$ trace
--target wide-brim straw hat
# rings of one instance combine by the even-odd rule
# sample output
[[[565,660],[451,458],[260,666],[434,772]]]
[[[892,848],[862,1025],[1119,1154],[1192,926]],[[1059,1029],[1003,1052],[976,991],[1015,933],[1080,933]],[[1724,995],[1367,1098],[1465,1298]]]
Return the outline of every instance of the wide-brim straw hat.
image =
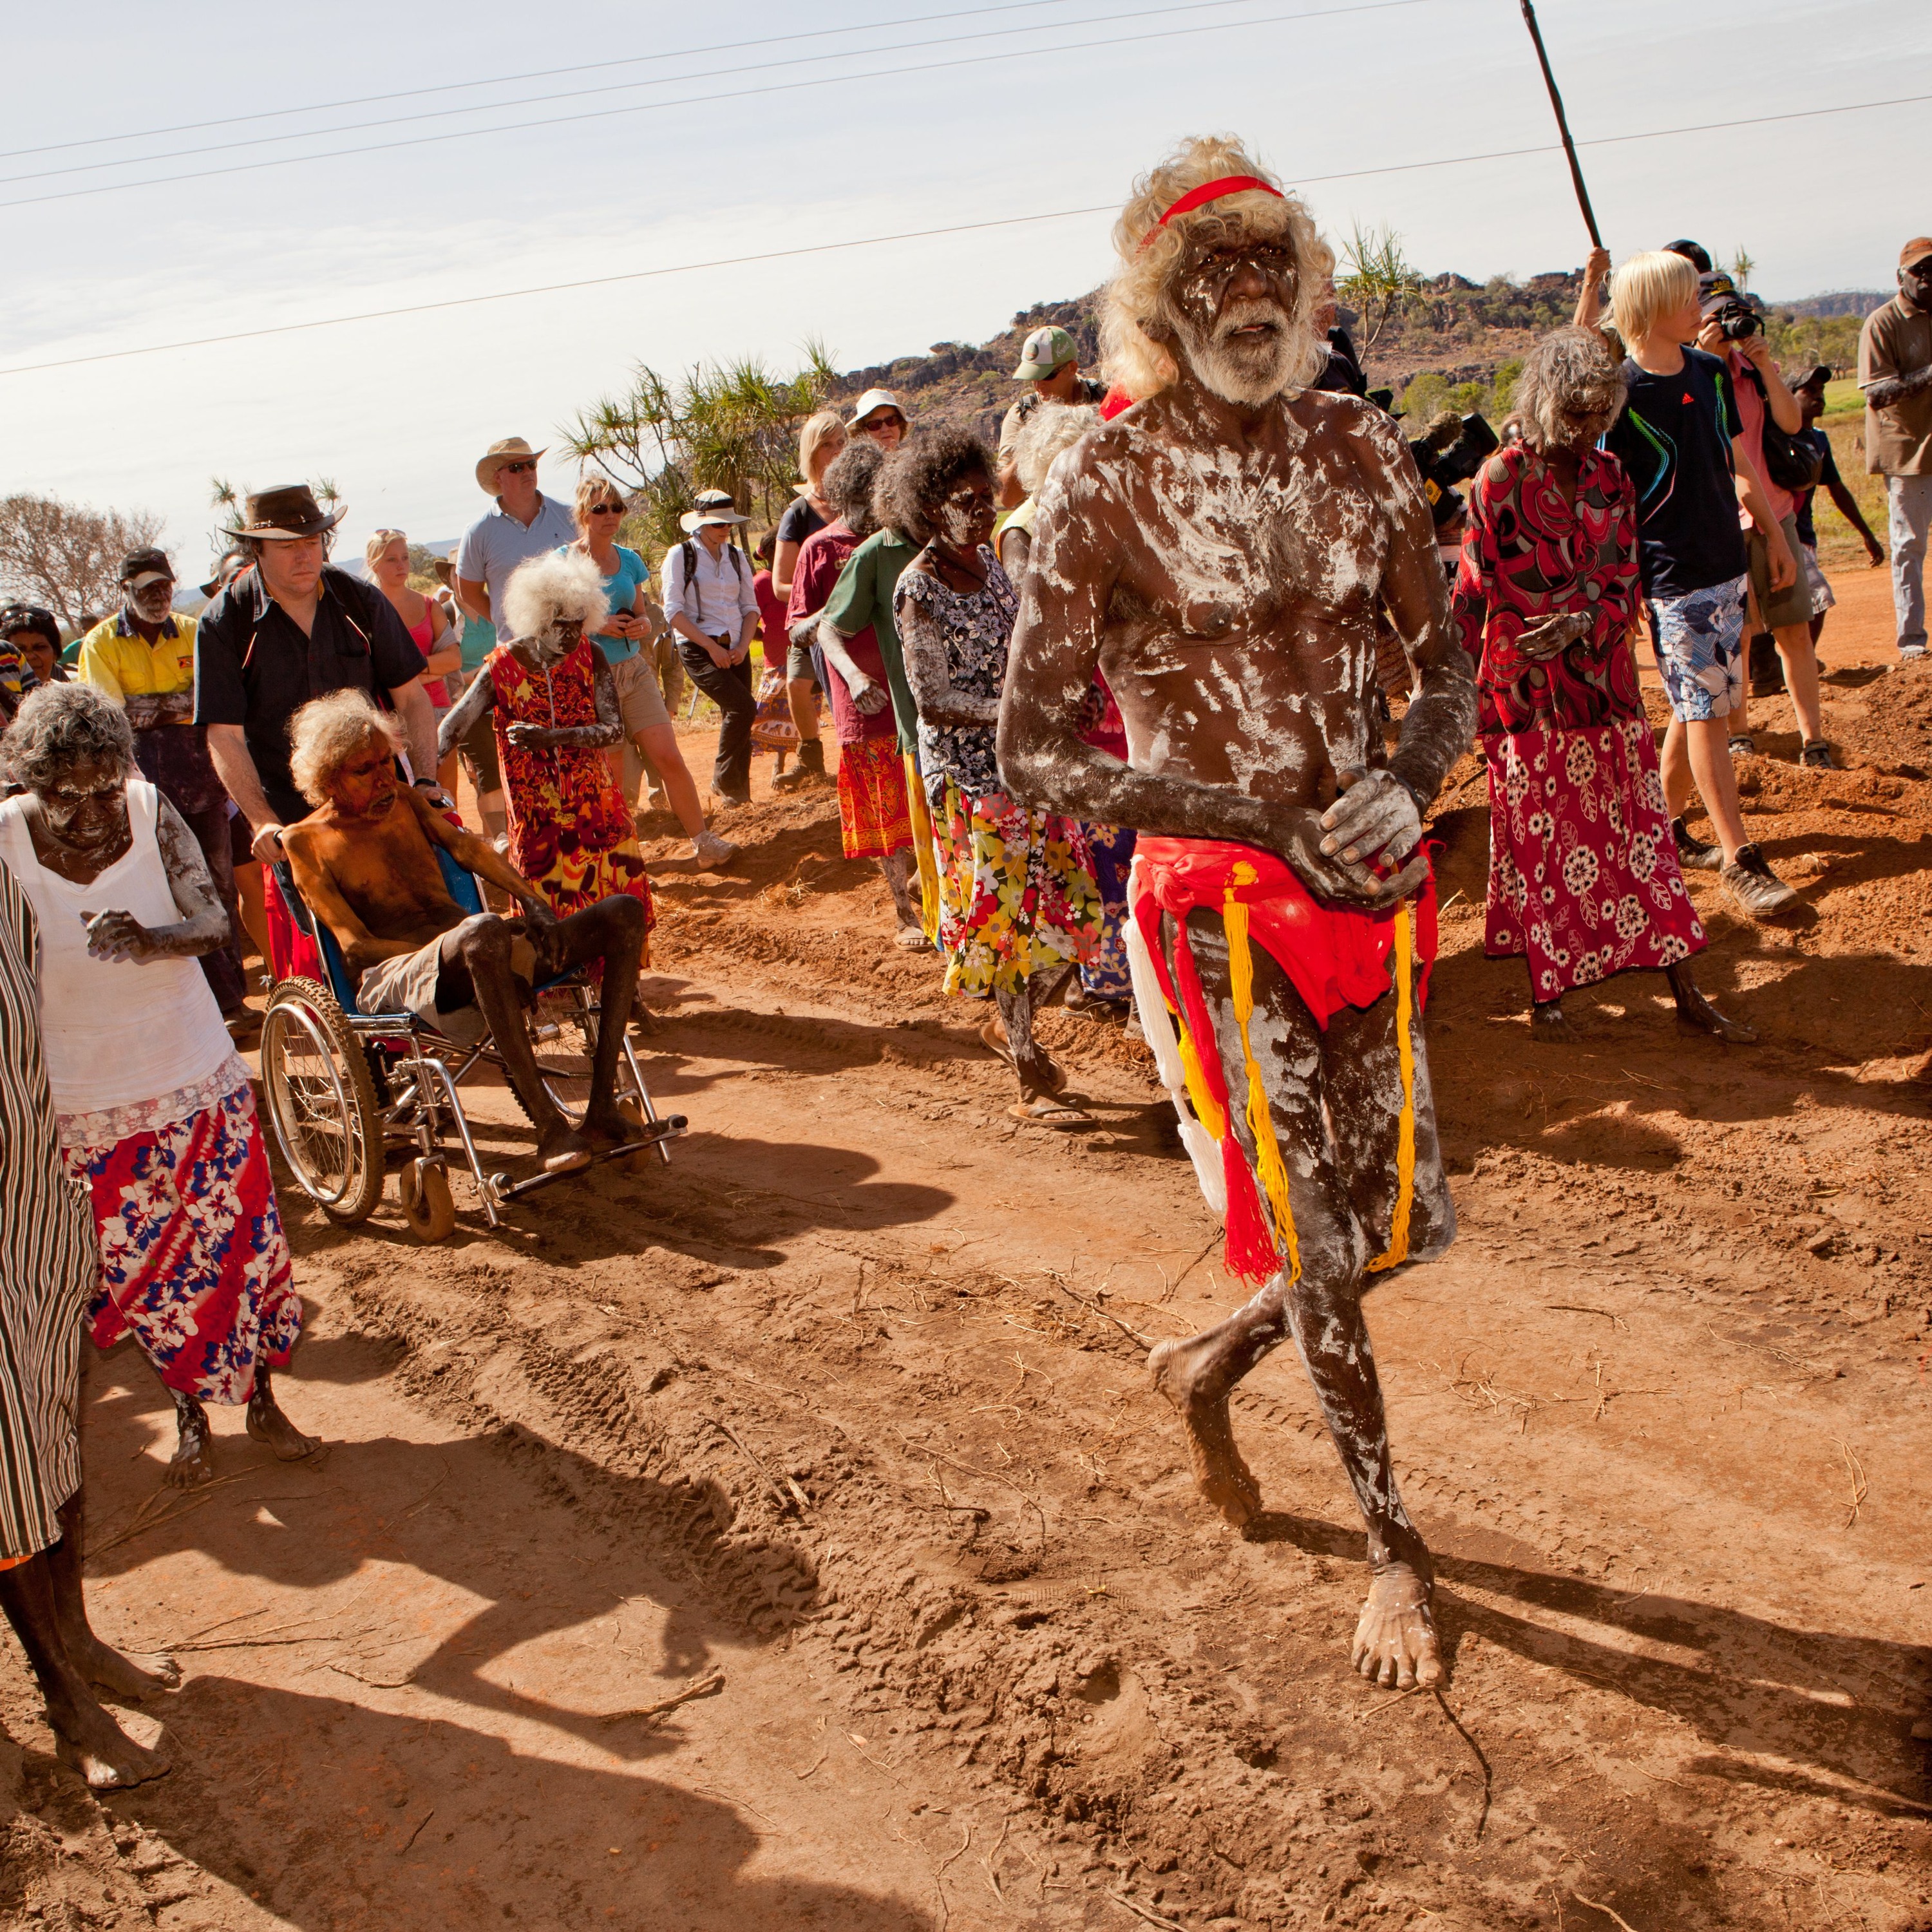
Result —
[[[320,536],[335,527],[346,514],[346,506],[326,515],[307,484],[276,487],[244,497],[243,516],[238,524],[224,526],[224,535],[256,540],[296,541]]]
[[[476,476],[480,487],[493,496],[498,494],[496,487],[498,472],[508,461],[541,458],[548,449],[532,449],[526,440],[518,436],[503,439],[492,444],[476,466]]]

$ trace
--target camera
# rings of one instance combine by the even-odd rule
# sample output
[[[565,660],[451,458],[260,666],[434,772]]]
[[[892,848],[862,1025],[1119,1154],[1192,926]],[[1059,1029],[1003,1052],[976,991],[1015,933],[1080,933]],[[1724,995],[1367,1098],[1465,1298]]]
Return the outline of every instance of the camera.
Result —
[[[1496,433],[1479,412],[1462,416],[1446,411],[1433,420],[1423,436],[1409,442],[1408,447],[1420,471],[1436,524],[1439,528],[1453,521],[1463,508],[1463,499],[1455,486],[1472,478],[1484,461],[1500,446]]]
[[[1725,301],[1705,317],[1706,322],[1716,321],[1725,340],[1738,340],[1746,338],[1762,328],[1761,319],[1744,299],[1735,297]]]

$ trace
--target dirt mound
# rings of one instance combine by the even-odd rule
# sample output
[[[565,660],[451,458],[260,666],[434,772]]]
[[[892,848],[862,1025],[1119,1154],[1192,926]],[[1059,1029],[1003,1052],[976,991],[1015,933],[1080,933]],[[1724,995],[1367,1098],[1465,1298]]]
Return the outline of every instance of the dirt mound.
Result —
[[[1932,775],[1932,670],[1917,667],[1877,674],[1863,668],[1854,674],[1840,674],[1828,688],[1834,697],[1842,689],[1846,696],[1834,705],[1838,733],[1845,745],[1889,774],[1920,781]]]

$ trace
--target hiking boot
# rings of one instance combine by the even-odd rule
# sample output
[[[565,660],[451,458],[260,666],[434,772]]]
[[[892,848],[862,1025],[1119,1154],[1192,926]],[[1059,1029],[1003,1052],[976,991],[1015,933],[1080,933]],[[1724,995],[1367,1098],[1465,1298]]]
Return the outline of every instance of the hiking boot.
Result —
[[[715,806],[726,808],[748,806],[752,802],[749,792],[736,793],[714,789],[712,799]]]
[[[1671,820],[1671,830],[1680,869],[1720,870],[1724,863],[1721,847],[1702,840],[1688,831],[1684,819],[1681,815]]]
[[[1735,861],[1720,866],[1720,881],[1734,903],[1748,916],[1756,920],[1770,917],[1790,909],[1797,902],[1798,894],[1772,872],[1757,843],[1753,842],[1739,847]]]
[[[1750,696],[1754,698],[1766,698],[1782,694],[1786,690],[1782,662],[1778,653],[1774,640],[1769,633],[1760,633],[1750,640],[1748,663]]]
[[[693,836],[691,843],[691,856],[701,865],[714,868],[722,868],[737,853],[738,847],[707,828]]]
[[[1824,740],[1805,740],[1801,748],[1800,764],[1804,767],[1827,770],[1840,770],[1828,745]]]
[[[797,763],[794,770],[774,779],[774,791],[790,791],[816,781],[823,782],[827,777],[822,743],[816,739],[802,741],[797,752]]]

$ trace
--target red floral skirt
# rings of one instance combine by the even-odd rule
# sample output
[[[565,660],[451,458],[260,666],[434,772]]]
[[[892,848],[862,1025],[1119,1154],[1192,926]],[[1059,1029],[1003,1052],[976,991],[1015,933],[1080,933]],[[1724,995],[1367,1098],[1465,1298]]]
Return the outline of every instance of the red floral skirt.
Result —
[[[1491,956],[1525,956],[1538,1002],[1631,969],[1660,970],[1702,949],[1706,941],[1678,868],[1649,725],[1634,717],[1599,727],[1547,729],[1484,737],[1492,812],[1485,951]]]
[[[884,857],[912,848],[913,834],[904,760],[895,736],[880,736],[839,745],[837,780],[842,852],[846,858]]]

